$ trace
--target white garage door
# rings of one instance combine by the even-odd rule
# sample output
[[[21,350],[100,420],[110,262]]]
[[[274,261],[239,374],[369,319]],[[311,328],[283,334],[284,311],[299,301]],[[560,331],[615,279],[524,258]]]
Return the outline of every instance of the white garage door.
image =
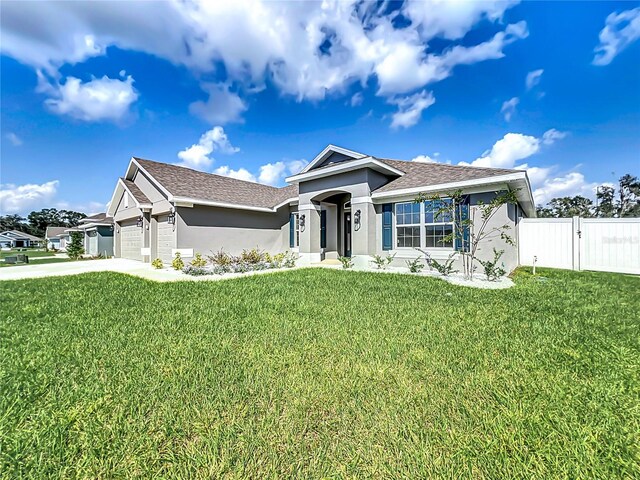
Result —
[[[136,220],[123,222],[120,229],[120,253],[122,258],[137,260],[142,260],[141,252],[142,242],[142,229],[136,225]]]
[[[168,223],[168,215],[163,215],[157,218],[157,256],[162,259],[163,262],[168,262],[172,260],[172,250],[174,247],[174,225]]]

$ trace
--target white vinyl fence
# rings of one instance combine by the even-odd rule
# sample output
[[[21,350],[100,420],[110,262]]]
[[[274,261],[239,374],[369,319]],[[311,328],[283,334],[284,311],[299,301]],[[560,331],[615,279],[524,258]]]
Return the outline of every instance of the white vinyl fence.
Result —
[[[517,237],[520,265],[531,266],[535,261],[536,266],[578,270],[588,270],[640,274],[640,218],[557,218],[521,219],[517,228]]]

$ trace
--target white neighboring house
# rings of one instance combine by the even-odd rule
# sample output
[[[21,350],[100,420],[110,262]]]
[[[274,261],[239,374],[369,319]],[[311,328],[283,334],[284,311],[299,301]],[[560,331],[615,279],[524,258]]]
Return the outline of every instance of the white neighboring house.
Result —
[[[48,249],[53,249],[63,251],[66,249],[66,241],[70,235],[65,231],[69,228],[63,226],[55,227],[49,226],[46,230],[45,236],[46,244]]]
[[[43,239],[37,237],[26,233],[15,230],[0,232],[0,247],[5,248],[11,248],[34,247],[39,246],[43,243]]]

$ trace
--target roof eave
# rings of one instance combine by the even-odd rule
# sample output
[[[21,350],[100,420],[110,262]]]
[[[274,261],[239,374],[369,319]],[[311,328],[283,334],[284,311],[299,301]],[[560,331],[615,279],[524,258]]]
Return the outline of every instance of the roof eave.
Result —
[[[343,162],[327,167],[325,167],[320,170],[314,170],[288,177],[284,180],[288,183],[296,184],[302,181],[307,181],[356,170],[367,168],[384,173],[399,176],[403,176],[405,173],[379,160],[369,157],[366,157],[352,161]]]

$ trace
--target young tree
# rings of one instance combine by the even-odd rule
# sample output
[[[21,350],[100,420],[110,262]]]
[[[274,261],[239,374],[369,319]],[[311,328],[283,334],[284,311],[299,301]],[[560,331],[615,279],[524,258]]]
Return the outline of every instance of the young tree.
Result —
[[[83,234],[80,232],[70,232],[71,240],[70,244],[66,247],[66,251],[69,258],[77,260],[84,254],[83,239]]]
[[[452,242],[461,256],[464,278],[472,281],[475,268],[474,262],[478,260],[477,255],[479,247],[484,241],[494,238],[501,238],[506,244],[514,245],[515,243],[512,237],[508,235],[509,225],[504,225],[489,227],[489,223],[502,206],[517,203],[516,192],[512,191],[497,192],[494,198],[488,204],[480,201],[475,205],[469,205],[469,196],[463,194],[461,190],[457,190],[444,196],[421,194],[415,199],[416,204],[428,201],[436,202],[435,218],[445,217],[453,219],[454,227],[452,233],[444,237],[442,241],[448,243]]]
[[[629,217],[640,216],[640,182],[637,177],[629,174],[626,174],[619,179],[619,191],[618,214],[621,217]]]
[[[596,216],[607,218],[613,217],[617,214],[617,209],[615,201],[615,190],[612,186],[602,185],[596,188],[596,197],[597,201]]]

